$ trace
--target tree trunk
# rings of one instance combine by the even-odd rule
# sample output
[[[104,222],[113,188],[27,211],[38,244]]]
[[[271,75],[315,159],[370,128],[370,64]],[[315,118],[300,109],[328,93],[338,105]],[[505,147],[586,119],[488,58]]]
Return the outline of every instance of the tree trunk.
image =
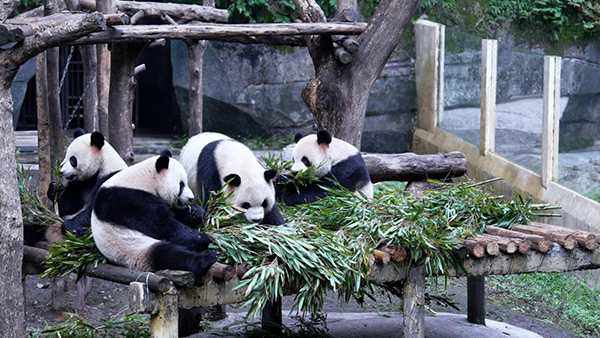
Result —
[[[99,130],[110,143],[109,116],[109,97],[110,87],[111,59],[110,52],[107,44],[96,44],[97,52],[97,76],[98,124]],[[97,10],[102,13],[111,14],[116,12],[115,1],[113,0],[96,0]]]
[[[13,104],[10,87],[18,66],[9,65],[8,73],[12,74],[0,77],[0,136],[0,159],[0,188],[0,233],[0,277],[0,305],[0,331],[4,337],[25,337],[24,320],[24,306],[22,278],[23,234],[23,227],[21,209],[17,184],[14,134],[12,124]]]
[[[399,0],[382,0],[379,5],[365,32],[360,35],[357,41],[361,47],[353,56],[353,61],[348,64],[342,64],[334,58],[332,40],[330,36],[312,36],[306,40],[314,64],[316,77],[311,79],[302,93],[302,97],[315,117],[319,129],[327,129],[336,137],[340,138],[360,148],[360,144],[368,97],[371,88],[395,47],[399,44],[402,34],[421,2],[420,0],[403,1]],[[304,22],[326,22],[325,16],[314,0],[293,0]]]
[[[97,69],[98,60],[96,46],[92,45],[87,46],[80,46],[79,48],[83,62],[83,81],[84,91],[82,95],[85,95],[83,99],[84,125],[85,132],[91,132],[99,130],[98,105],[98,92]]]
[[[132,164],[134,160],[133,145],[133,134],[132,117],[136,79],[134,72],[137,57],[144,44],[126,44],[118,43],[112,45],[111,56],[111,66],[110,87],[120,89],[118,90],[111,90],[109,94],[109,132],[111,144],[128,165]]]
[[[64,153],[63,149],[66,143],[63,141],[63,123],[61,113],[60,98],[59,75],[59,50],[57,46],[56,48],[46,50],[47,91],[40,95],[46,95],[48,99],[48,111],[50,130],[51,164],[55,163],[64,157]],[[44,14],[47,16],[58,13],[58,6],[56,0],[44,0]]]
[[[189,81],[189,106],[188,129],[188,135],[191,136],[198,134],[202,132],[203,118],[203,58],[207,45],[207,41],[203,40],[185,40],[188,52],[189,72],[190,76]]]
[[[36,58],[36,92],[37,114],[38,146],[39,172],[38,191],[40,196],[45,205],[51,209],[49,210],[54,210],[48,198],[46,193],[52,178],[52,166],[51,153],[52,153],[50,129],[48,111],[48,106],[47,87],[46,66],[47,68],[46,53],[40,53]]]

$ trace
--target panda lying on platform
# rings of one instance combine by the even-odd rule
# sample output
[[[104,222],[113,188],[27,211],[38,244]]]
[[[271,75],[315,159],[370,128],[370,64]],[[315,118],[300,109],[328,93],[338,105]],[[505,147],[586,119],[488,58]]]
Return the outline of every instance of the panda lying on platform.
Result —
[[[230,196],[228,200],[232,205],[245,209],[245,217],[250,222],[258,222],[271,225],[280,225],[285,223],[275,202],[274,179],[277,174],[276,170],[265,170],[248,147],[239,142],[219,133],[207,132],[192,136],[181,150],[180,161],[187,171],[191,189],[196,196],[202,196],[204,201],[208,200],[210,191],[219,191],[225,183],[230,182],[223,193]]]
[[[313,202],[326,196],[326,192],[321,186],[336,188],[335,180],[342,186],[355,193],[360,191],[370,198],[373,196],[373,188],[368,170],[359,150],[352,145],[342,140],[332,137],[328,131],[320,131],[315,135],[304,136],[299,132],[295,137],[296,144],[292,153],[294,161],[291,171],[299,171],[313,165],[320,180],[312,184],[300,188],[299,192],[295,190],[281,191],[279,198],[287,205],[294,205]]]
[[[181,164],[165,154],[148,159],[118,172],[103,183],[96,195],[91,220],[92,232],[96,245],[102,254],[112,262],[129,268],[147,271],[170,269],[191,271],[198,277],[203,276],[216,261],[216,252],[200,253],[208,248],[210,240],[209,236],[192,229],[176,220],[170,208],[193,201],[193,194],[187,184],[187,175]]]

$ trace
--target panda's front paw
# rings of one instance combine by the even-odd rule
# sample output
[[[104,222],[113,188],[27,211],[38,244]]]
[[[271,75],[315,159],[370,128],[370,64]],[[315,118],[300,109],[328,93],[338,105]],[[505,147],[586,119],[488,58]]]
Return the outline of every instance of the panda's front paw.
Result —
[[[204,233],[200,233],[199,240],[198,251],[203,251],[207,249],[209,244],[212,242],[212,239],[208,234]]]
[[[88,234],[89,234],[90,230],[89,228],[81,226],[81,224],[77,222],[70,220],[65,220],[62,225],[62,232],[65,233],[69,232],[75,236],[78,237],[82,237]]]
[[[200,284],[207,282],[201,278],[206,275],[210,269],[217,261],[218,252],[211,251],[201,254],[195,259],[194,265],[194,271],[193,271],[196,276],[196,282]]]
[[[56,194],[57,187],[55,182],[51,182],[48,187],[47,194],[48,199],[53,202],[55,202]]]
[[[196,224],[200,224],[205,218],[206,216],[206,212],[202,206],[198,205],[191,205],[189,211],[190,215]]]

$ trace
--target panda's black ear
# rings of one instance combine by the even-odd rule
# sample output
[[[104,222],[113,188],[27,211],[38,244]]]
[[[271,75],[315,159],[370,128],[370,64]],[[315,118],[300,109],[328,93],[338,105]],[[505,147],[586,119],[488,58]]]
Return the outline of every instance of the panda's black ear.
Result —
[[[77,128],[74,130],[73,137],[74,139],[85,134],[85,130],[81,128]]]
[[[235,174],[230,174],[224,177],[225,184],[226,183],[233,187],[237,187],[240,186],[241,182],[241,179],[239,175]]]
[[[294,137],[295,143],[298,143],[300,139],[302,139],[304,136],[305,135],[301,132],[297,132],[299,133],[296,133]]]
[[[264,173],[265,180],[268,182],[274,178],[277,174],[277,170],[273,169],[268,169],[270,170],[266,170]]]
[[[322,130],[317,133],[317,143],[320,145],[324,144],[328,145],[330,144],[332,140],[332,136],[331,135],[328,131],[324,130]]]
[[[93,132],[91,135],[91,145],[96,147],[101,150],[105,142],[104,136],[99,132]]]
[[[159,156],[155,164],[155,166],[157,173],[160,173],[162,170],[167,169],[168,169],[169,164],[169,160],[170,160],[169,156],[165,156],[161,155],[162,156]]]
[[[163,156],[166,157],[172,157],[172,154],[170,150],[166,149],[162,151],[161,150],[160,156],[163,157]]]

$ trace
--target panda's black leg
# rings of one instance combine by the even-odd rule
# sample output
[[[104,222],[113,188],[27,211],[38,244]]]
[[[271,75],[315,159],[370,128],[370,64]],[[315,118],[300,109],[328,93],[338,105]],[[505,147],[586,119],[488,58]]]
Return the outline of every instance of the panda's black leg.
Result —
[[[203,251],[207,249],[210,242],[210,237],[206,234],[191,228],[179,222],[173,222],[171,227],[165,227],[164,231],[161,235],[163,239],[172,243],[182,246],[191,251]]]
[[[205,275],[210,268],[217,260],[217,253],[215,252],[199,253],[188,250],[182,246],[167,242],[162,241],[154,245],[149,252],[149,257],[150,263],[154,270],[160,270],[167,269],[189,271],[193,272],[196,277],[199,278]]]

